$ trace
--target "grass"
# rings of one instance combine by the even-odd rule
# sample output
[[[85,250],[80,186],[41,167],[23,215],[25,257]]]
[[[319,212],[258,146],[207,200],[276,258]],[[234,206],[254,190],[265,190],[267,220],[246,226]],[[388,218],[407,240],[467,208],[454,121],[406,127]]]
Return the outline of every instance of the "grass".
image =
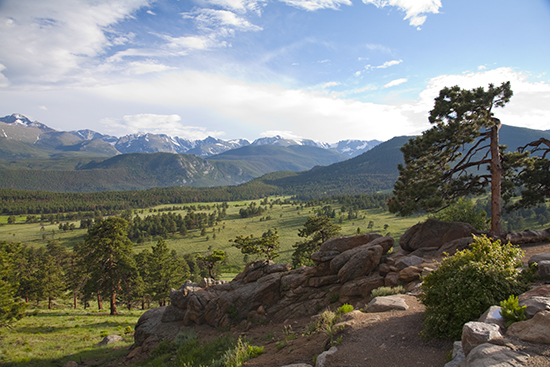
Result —
[[[227,255],[226,265],[233,266],[223,278],[229,280],[241,270],[244,265],[243,254],[237,249],[233,247],[229,241],[239,235],[250,235],[259,236],[271,228],[278,228],[280,239],[280,255],[275,261],[280,262],[290,262],[293,249],[292,245],[301,239],[297,234],[309,216],[314,215],[316,210],[321,207],[301,208],[296,205],[275,205],[260,217],[242,218],[237,213],[244,205],[248,205],[251,201],[230,202],[226,218],[212,228],[207,228],[205,236],[201,236],[199,230],[191,230],[184,238],[178,234],[171,236],[166,239],[168,246],[181,254],[190,253],[206,252],[210,249],[220,249],[226,251]],[[76,230],[64,232],[58,228],[58,224],[44,224],[44,231],[40,223],[25,224],[26,217],[17,216],[15,224],[7,225],[7,216],[0,216],[0,241],[19,242],[35,247],[45,246],[49,240],[55,239],[67,248],[71,248],[76,244],[85,239],[87,229],[78,229],[80,222],[75,222]],[[360,211],[358,219],[348,220],[338,223],[338,219],[333,220],[342,227],[341,235],[356,235],[358,227],[362,233],[376,232],[384,235],[389,233],[397,240],[409,228],[423,219],[423,217],[400,218],[378,209]],[[157,241],[155,237],[144,243],[134,245],[136,252],[154,246]],[[156,215],[148,210],[144,210],[139,216]],[[340,206],[336,204],[331,206],[336,209],[338,216]],[[367,228],[370,221],[375,222],[372,229]],[[259,220],[268,216],[272,218],[269,220]],[[165,205],[153,209],[173,206]],[[181,215],[185,215],[187,211],[181,211]],[[252,262],[253,257],[247,259]]]
[[[101,312],[96,309],[78,310],[67,308],[59,308],[54,310],[34,309],[27,310],[27,315],[10,328],[0,328],[0,365],[11,367],[59,367],[70,361],[80,362],[88,360],[88,366],[101,366],[108,362],[128,354],[128,348],[133,342],[133,334],[127,334],[129,326],[133,330],[139,317],[145,311],[126,311],[116,316],[111,316],[106,312]],[[101,347],[95,346],[102,340],[105,335],[121,335],[125,341]]]

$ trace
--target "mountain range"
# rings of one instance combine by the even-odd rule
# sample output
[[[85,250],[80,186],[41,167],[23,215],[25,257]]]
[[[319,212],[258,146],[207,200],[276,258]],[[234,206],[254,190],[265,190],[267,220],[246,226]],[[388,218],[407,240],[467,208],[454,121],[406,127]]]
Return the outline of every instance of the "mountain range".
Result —
[[[192,154],[202,157],[210,157],[231,150],[251,145],[255,146],[268,145],[286,147],[296,145],[316,147],[335,151],[347,157],[355,157],[381,143],[377,140],[347,140],[332,144],[325,143],[307,139],[287,139],[280,136],[260,138],[252,142],[245,139],[224,140],[211,137],[200,140],[192,140],[161,134],[143,133],[131,134],[120,137],[106,135],[90,130],[83,130],[64,132],[57,131],[37,121],[30,121],[26,116],[19,114],[14,114],[0,118],[0,136],[31,148],[37,148],[42,151],[37,153],[36,149],[29,149],[27,154],[14,156],[10,158],[0,155],[0,159],[43,158],[45,154],[58,155],[94,154],[100,156],[113,156],[118,154],[137,153],[156,153],[161,152],[183,154]]]
[[[27,122],[12,115],[13,122],[0,122],[0,128],[4,137],[0,136],[0,188],[10,188],[64,192],[88,192],[112,190],[140,190],[158,187],[183,186],[207,187],[240,185],[246,183],[247,187],[262,185],[272,187],[271,191],[307,198],[329,195],[367,193],[391,190],[398,175],[397,165],[404,162],[400,148],[411,137],[407,136],[395,137],[351,158],[331,149],[312,144],[294,144],[279,137],[264,139],[269,145],[258,141],[213,155],[203,157],[193,154],[182,154],[171,152],[143,153],[120,153],[117,146],[122,138],[106,137],[99,138],[93,131],[67,132],[57,132],[38,122]],[[550,139],[550,132],[503,125],[500,131],[500,143],[512,150],[543,137]],[[137,142],[148,142],[145,138],[136,140],[127,139],[121,145],[138,147]],[[206,152],[210,149],[209,144],[216,147],[215,138],[207,138],[201,146]],[[143,149],[160,149],[160,139],[155,139],[155,145],[142,145]],[[96,151],[109,148],[115,153],[99,155]],[[187,150],[196,149],[201,145],[195,142],[194,147]],[[165,140],[165,147],[171,145]]]

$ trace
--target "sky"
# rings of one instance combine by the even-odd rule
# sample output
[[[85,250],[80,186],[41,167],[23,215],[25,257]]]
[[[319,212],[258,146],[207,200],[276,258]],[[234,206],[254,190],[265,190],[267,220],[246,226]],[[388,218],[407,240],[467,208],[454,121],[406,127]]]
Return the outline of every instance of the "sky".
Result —
[[[89,129],[105,134],[119,136],[141,132],[170,135],[195,140],[210,136],[226,140],[241,138],[250,140],[277,135],[289,138],[303,138],[332,143],[342,140],[387,140],[395,136],[419,134],[430,127],[427,116],[440,89],[456,85],[469,89],[510,81],[514,95],[508,105],[494,111],[503,124],[545,130],[550,129],[550,0],[178,0],[0,0],[0,116],[19,113],[61,131]]]

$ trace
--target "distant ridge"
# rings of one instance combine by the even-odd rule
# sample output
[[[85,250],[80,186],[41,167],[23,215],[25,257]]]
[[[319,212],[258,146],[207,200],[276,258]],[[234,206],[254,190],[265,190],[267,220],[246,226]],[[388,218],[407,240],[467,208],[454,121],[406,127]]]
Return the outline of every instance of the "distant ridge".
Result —
[[[209,137],[202,140],[193,140],[161,134],[143,133],[131,134],[119,137],[102,134],[89,129],[65,132],[58,132],[37,121],[32,122],[22,114],[14,114],[0,118],[0,137],[32,144],[44,138],[41,134],[50,133],[60,139],[59,144],[55,145],[50,142],[46,154],[56,155],[55,148],[70,145],[78,146],[78,143],[95,140],[100,140],[111,145],[115,149],[107,149],[103,152],[95,152],[103,156],[112,156],[117,154],[134,153],[154,153],[163,152],[181,154],[194,154],[201,157],[210,157],[230,150],[252,145],[270,145],[286,147],[294,145],[302,145],[334,150],[349,157],[355,157],[377,145],[381,142],[377,140],[364,141],[360,140],[345,140],[334,144],[330,144],[307,139],[290,139],[279,136],[259,138],[252,143],[245,139],[239,139],[225,140]],[[75,150],[60,149],[63,155],[68,156],[67,151],[77,151]],[[81,144],[82,151],[85,151],[86,144]],[[50,135],[47,140],[53,140]]]

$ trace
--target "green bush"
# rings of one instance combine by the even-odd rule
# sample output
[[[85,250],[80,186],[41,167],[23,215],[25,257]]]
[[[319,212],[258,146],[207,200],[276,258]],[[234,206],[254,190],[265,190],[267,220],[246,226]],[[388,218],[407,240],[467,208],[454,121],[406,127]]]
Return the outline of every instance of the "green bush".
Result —
[[[500,241],[492,241],[484,236],[475,238],[470,250],[459,251],[453,256],[445,258],[440,264],[439,268],[425,277],[422,286],[424,292],[420,297],[426,308],[424,322],[424,332],[425,336],[444,338],[460,339],[463,325],[468,322],[477,318],[492,305],[498,304],[500,300],[505,299],[510,295],[518,295],[525,291],[533,277],[533,272],[529,270],[522,271],[520,267],[523,251],[509,243],[501,246]]]
[[[508,300],[504,300],[500,302],[501,311],[500,312],[503,317],[507,322],[507,328],[513,323],[518,321],[522,321],[526,320],[526,306],[519,306],[519,302],[517,296],[511,295]]]
[[[488,229],[489,228],[487,214],[484,210],[479,211],[475,209],[474,204],[471,200],[465,200],[461,198],[456,202],[444,209],[436,213],[429,216],[431,218],[447,222],[462,222],[471,224],[476,229],[480,231]]]
[[[354,310],[354,307],[351,305],[346,303],[344,304],[338,308],[338,314],[340,315],[348,313]]]

